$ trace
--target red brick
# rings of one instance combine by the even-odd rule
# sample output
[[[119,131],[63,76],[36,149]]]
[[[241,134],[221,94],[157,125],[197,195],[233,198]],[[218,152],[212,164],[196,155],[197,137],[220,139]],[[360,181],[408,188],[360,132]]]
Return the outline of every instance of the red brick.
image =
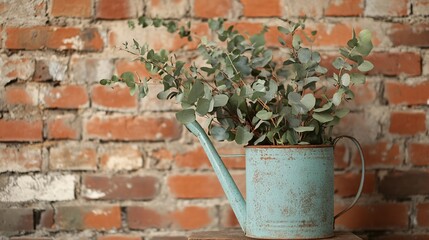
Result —
[[[410,76],[420,76],[422,73],[422,60],[420,54],[412,52],[391,53],[383,52],[375,52],[368,55],[368,60],[372,62],[375,67],[368,74],[372,75],[381,74],[389,76],[395,76],[404,74]]]
[[[388,34],[394,46],[404,45],[408,46],[425,47],[429,47],[429,24],[413,24],[409,25],[409,24],[396,23],[392,24],[390,33]]]
[[[152,76],[146,68],[144,63],[143,63],[139,61],[132,61],[125,59],[120,59],[115,62],[116,74],[120,75],[125,72],[130,72],[135,73],[135,77],[137,78],[138,77],[142,78],[146,77],[150,77]]]
[[[85,87],[80,85],[64,85],[62,86],[54,87],[46,89],[44,96],[42,100],[46,107],[50,108],[73,109],[86,107],[89,103],[89,99],[87,91]]]
[[[43,141],[42,132],[43,124],[41,120],[10,120],[0,119],[0,142],[28,142],[26,141],[33,142]]]
[[[415,84],[410,84],[394,81],[385,81],[385,95],[390,105],[427,105],[429,102],[429,81],[422,82]]]
[[[35,64],[35,69],[33,77],[33,81],[35,81],[39,82],[44,81],[53,80],[53,77],[49,71],[49,65],[48,61],[44,60],[37,60]]]
[[[147,8],[147,14],[151,17],[168,18],[179,19],[185,17],[189,8],[189,2],[185,0],[173,0],[175,1],[167,0],[150,0],[148,5]]]
[[[317,33],[314,45],[321,46],[344,46],[347,42],[352,36],[352,33],[353,29],[351,25],[342,23],[339,23],[331,25],[318,24],[316,27]],[[359,32],[357,28],[355,32]]]
[[[263,1],[255,0],[240,0],[243,6],[243,12],[245,17],[271,17],[276,16],[278,17],[282,15],[282,8],[281,4],[279,0],[267,0]]]
[[[67,144],[63,144],[56,147],[52,147],[50,150],[49,159],[49,169],[52,170],[97,170],[97,158],[96,149],[88,144],[82,143],[69,143]]]
[[[334,191],[336,195],[343,197],[352,197],[356,195],[359,187],[361,178],[361,174],[351,173],[344,173],[340,174],[336,174],[334,178]],[[376,179],[376,175],[372,172],[365,174],[365,179],[362,194],[373,194],[375,191]]]
[[[92,103],[97,107],[111,109],[115,110],[116,109],[131,109],[136,110],[137,106],[137,93],[133,96],[130,95],[130,89],[126,86],[117,86],[109,87],[101,85],[94,85],[91,90],[92,94],[91,93]]]
[[[150,228],[164,228],[168,227],[172,220],[168,217],[166,212],[162,212],[162,208],[154,208],[135,206],[131,206],[127,208],[127,221],[129,229],[138,229],[142,230]]]
[[[74,50],[97,51],[102,50],[104,44],[100,34],[96,28],[86,28],[82,29],[70,27],[37,26],[34,27],[24,27],[20,28],[12,27],[6,28],[6,36],[5,47],[9,49],[16,49],[35,50],[45,48],[57,50]]]
[[[358,16],[363,14],[363,8],[364,4],[363,0],[344,0],[342,1],[330,0],[328,5],[325,10],[325,16]]]
[[[65,139],[80,139],[81,123],[81,119],[73,114],[66,114],[64,115],[60,115],[50,116],[47,121],[47,138],[50,139],[64,140]]]
[[[409,13],[409,0],[392,0],[388,1],[380,0],[367,0],[366,2],[365,11],[365,15],[370,16],[407,16]]]
[[[158,192],[158,179],[150,176],[122,176],[118,175],[109,177],[110,176],[85,175],[87,176],[83,176],[82,184],[83,188],[83,196],[88,199],[117,200],[149,200],[154,198]]]
[[[370,144],[366,144],[362,146],[363,152],[365,159],[365,167],[380,167],[380,166],[384,167],[388,166],[392,167],[399,166],[404,162],[404,155],[399,145],[399,144],[384,141],[380,141],[375,143]],[[354,157],[354,165],[361,166],[361,160],[357,151]]]
[[[408,148],[408,156],[409,162],[416,166],[425,166],[429,165],[429,143],[409,143]]]
[[[99,0],[96,9],[96,17],[100,19],[123,19],[132,18],[136,16],[136,9],[133,5],[132,1],[130,0],[124,0],[120,1],[114,0]]]
[[[5,90],[5,98],[4,98],[7,104],[20,105],[28,105],[32,106],[37,105],[38,88],[30,86],[25,86],[19,85],[21,86],[14,86],[6,87]]]
[[[178,175],[172,175],[168,177],[168,185],[171,193],[177,198],[185,199],[200,198],[214,198],[223,197],[224,193],[216,175],[206,173],[208,174]],[[244,175],[240,174],[232,176],[243,194],[245,191],[245,179]]]
[[[160,149],[154,152],[153,157],[160,160],[165,160],[165,157],[169,158],[174,160],[175,165],[182,168],[203,169],[212,168],[206,154],[201,146],[197,148],[183,153],[173,153],[169,154],[165,151],[169,151],[166,149]],[[223,162],[228,168],[237,169],[244,169],[245,165],[245,160],[244,156],[242,157],[226,157],[222,158]],[[244,154],[242,148],[238,149],[235,148],[229,149],[226,147],[219,147],[218,150],[220,154]]]
[[[92,10],[92,0],[53,0],[52,2],[51,13],[52,16],[57,17],[63,16],[68,17],[80,17],[87,18],[91,16]]]
[[[174,39],[171,46],[170,50],[184,49],[189,50],[193,50],[197,49],[197,48],[200,43],[200,39],[204,36],[208,38],[209,40],[211,37],[211,33],[207,24],[203,23],[194,23],[191,27],[190,31],[193,36],[195,36],[191,42],[186,38],[182,38],[178,35],[174,35]],[[151,45],[155,45],[153,44],[151,43]],[[214,1],[209,1],[212,2]]]
[[[417,225],[420,227],[429,227],[429,203],[419,203],[417,206],[417,217],[416,215]]]
[[[350,157],[349,150],[343,145],[339,144],[335,146],[334,151],[334,168],[337,169],[344,169],[348,167],[350,162]]]
[[[188,238],[189,237],[183,236],[155,236],[150,239],[151,240],[187,240]]]
[[[370,82],[368,81],[363,84],[359,85],[355,85],[351,86],[351,90],[354,92],[355,96],[353,100],[349,101],[344,104],[345,106],[350,108],[354,108],[365,105],[373,105],[376,101],[377,103],[378,91],[377,86],[374,82]]]
[[[357,205],[336,220],[336,229],[341,230],[389,230],[387,229],[396,230],[403,230],[408,229],[409,219],[408,215],[410,208],[408,204],[404,203],[371,203],[373,204],[361,205]],[[336,212],[347,207],[345,206],[335,206]]]
[[[215,219],[211,215],[209,208],[196,206],[188,206],[180,210],[176,210],[170,214],[173,224],[173,228],[181,229],[186,230],[191,230],[198,229],[206,227],[215,222]]]
[[[14,148],[11,147],[0,148],[0,172],[8,172],[6,171],[15,172],[19,172],[40,171],[41,169],[43,159],[42,156],[42,151],[40,147],[32,146],[21,146]]]
[[[0,208],[0,231],[3,232],[28,231],[34,231],[33,209],[27,208]]]
[[[393,134],[408,135],[412,135],[424,132],[426,131],[426,112],[392,112],[390,118],[390,123],[389,132]]]
[[[219,0],[215,1],[207,0],[195,0],[194,5],[194,14],[196,17],[207,18],[222,17],[226,17],[228,16],[228,12],[231,10],[232,6],[232,0]]]
[[[220,221],[221,227],[228,228],[239,228],[240,226],[238,221],[230,205],[228,205],[221,208],[221,212]]]
[[[135,146],[119,146],[115,145],[113,146],[106,146],[106,151],[103,151],[100,157],[100,168],[104,170],[116,171],[127,170],[133,170],[141,168],[143,164],[143,159],[142,157],[143,153]]]
[[[54,209],[52,208],[48,208],[43,210],[40,212],[40,217],[38,220],[38,224],[37,229],[53,229],[54,227],[54,214],[55,216]]]
[[[379,184],[379,192],[385,196],[390,198],[394,198],[409,197],[415,195],[425,195],[429,194],[429,185],[427,184],[429,181],[429,173],[424,171],[408,170],[410,171],[393,171],[388,174],[382,178]]]
[[[55,221],[56,227],[60,230],[83,230],[87,229],[104,230],[119,229],[121,226],[121,212],[119,206],[107,206],[99,205],[97,206],[61,206],[56,208],[56,217]]]
[[[85,126],[87,137],[92,138],[96,138],[106,140],[131,140],[135,141],[140,140],[157,141],[172,140],[180,138],[182,126],[176,121],[170,118],[159,117],[135,116],[96,116],[91,117],[87,122]]]
[[[114,235],[109,235],[99,236],[98,235],[97,240],[142,240],[143,238],[139,236],[137,236],[116,234]]]

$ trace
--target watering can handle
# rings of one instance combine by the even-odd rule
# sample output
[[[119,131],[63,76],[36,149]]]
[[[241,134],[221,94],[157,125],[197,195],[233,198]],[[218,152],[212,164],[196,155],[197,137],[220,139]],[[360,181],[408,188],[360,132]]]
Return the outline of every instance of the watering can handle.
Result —
[[[339,217],[345,213],[353,207],[356,203],[360,197],[362,192],[365,176],[365,162],[362,149],[358,141],[354,138],[350,136],[340,136],[336,138],[335,138],[333,142],[335,148],[336,143],[343,138],[347,138],[351,140],[356,146],[359,152],[361,161],[361,176],[360,183],[357,194],[356,195],[353,201],[348,207],[344,209],[340,212],[334,216],[334,221],[335,223],[335,219]]]

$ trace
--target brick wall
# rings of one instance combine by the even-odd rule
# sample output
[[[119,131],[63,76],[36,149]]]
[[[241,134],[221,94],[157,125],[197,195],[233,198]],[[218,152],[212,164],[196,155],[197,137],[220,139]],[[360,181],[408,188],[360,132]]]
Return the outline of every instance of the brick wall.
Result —
[[[163,31],[137,29],[132,32],[127,26],[127,21],[143,14],[154,17],[192,20],[195,32],[209,35],[206,19],[212,17],[227,17],[243,31],[254,32],[266,24],[270,27],[267,38],[269,44],[278,49],[275,24],[282,23],[278,17],[295,20],[304,14],[308,15],[307,26],[319,32],[316,45],[328,60],[335,54],[334,47],[345,43],[353,29],[369,28],[374,34],[375,51],[370,57],[376,68],[369,73],[367,84],[357,88],[356,102],[349,104],[353,111],[337,129],[337,133],[355,136],[363,145],[367,160],[366,182],[363,196],[357,206],[337,221],[337,229],[354,231],[374,239],[429,239],[429,77],[429,0],[420,0],[189,0],[15,0],[0,1],[0,234],[7,239],[95,239],[99,240],[126,239],[172,240],[181,239],[193,230],[212,230],[237,227],[237,223],[202,150],[194,139],[174,118],[175,104],[158,102],[153,94],[143,101],[130,96],[127,89],[119,88],[112,90],[96,84],[101,78],[131,70],[143,75],[148,74],[142,65],[131,61],[129,56],[115,48],[133,37],[154,47],[185,51],[185,55],[192,57],[195,47]],[[355,150],[345,142],[337,149],[335,184],[337,210],[349,203],[358,187],[360,163]],[[227,158],[226,162],[239,186],[244,191],[244,163],[242,158]],[[241,153],[242,149],[232,144],[217,144],[222,153]]]

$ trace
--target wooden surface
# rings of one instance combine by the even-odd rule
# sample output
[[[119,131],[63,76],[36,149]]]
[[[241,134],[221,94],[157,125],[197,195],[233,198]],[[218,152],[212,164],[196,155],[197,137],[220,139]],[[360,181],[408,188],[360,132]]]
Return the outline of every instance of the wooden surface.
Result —
[[[245,236],[244,237],[244,233],[240,230],[228,230],[224,231],[215,231],[197,232],[192,234],[188,238],[188,240],[249,240],[253,239]],[[328,238],[325,239],[332,240],[359,240],[363,239],[351,233],[343,232],[336,232],[334,237]]]

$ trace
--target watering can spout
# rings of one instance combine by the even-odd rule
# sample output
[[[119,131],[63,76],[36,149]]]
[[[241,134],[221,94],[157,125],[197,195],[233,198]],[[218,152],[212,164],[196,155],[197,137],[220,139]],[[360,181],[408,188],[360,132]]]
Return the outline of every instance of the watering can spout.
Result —
[[[246,204],[244,199],[233,179],[207,135],[198,122],[194,121],[186,124],[186,126],[190,132],[192,132],[199,140],[203,148],[209,159],[214,171],[217,176],[234,212],[243,231],[246,232],[245,228],[246,224]]]

